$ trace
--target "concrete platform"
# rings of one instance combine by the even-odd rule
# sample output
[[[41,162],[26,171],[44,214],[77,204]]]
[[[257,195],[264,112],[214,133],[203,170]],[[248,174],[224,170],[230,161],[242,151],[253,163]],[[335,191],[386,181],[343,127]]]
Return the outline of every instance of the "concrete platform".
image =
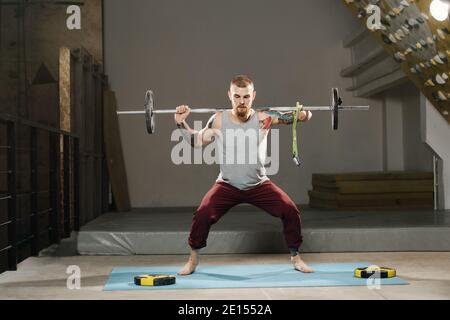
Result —
[[[328,211],[302,208],[302,217],[304,241],[301,252],[385,252],[408,251],[450,251],[450,211],[413,210],[401,211]],[[190,251],[187,242],[193,209],[141,209],[126,213],[107,213],[83,227],[77,236],[77,252],[82,255],[115,255],[186,254]],[[203,254],[286,253],[287,249],[283,238],[281,221],[253,207],[240,206],[233,209],[212,227],[208,240],[208,246],[202,250]]]

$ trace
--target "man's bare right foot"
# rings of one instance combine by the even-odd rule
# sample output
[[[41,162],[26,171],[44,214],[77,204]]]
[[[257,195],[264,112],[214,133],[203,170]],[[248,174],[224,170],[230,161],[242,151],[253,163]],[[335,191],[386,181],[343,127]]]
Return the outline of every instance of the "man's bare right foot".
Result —
[[[198,250],[195,250],[191,249],[190,254],[189,260],[188,261],[185,265],[178,273],[178,275],[184,276],[189,275],[195,272],[195,270],[199,262],[199,254]]]
[[[189,275],[195,272],[195,270],[198,264],[198,262],[195,262],[190,258],[188,262],[185,265],[178,273],[178,275],[184,276]]]

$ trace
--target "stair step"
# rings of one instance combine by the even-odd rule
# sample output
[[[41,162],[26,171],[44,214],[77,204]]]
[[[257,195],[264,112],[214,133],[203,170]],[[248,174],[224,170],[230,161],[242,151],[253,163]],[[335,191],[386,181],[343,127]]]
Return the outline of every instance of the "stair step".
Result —
[[[309,205],[311,208],[330,209],[340,209],[342,210],[347,209],[364,210],[387,209],[429,209],[433,207],[433,199],[429,200],[430,199],[383,199],[361,200],[326,200],[313,197],[315,196],[310,196],[310,201]]]
[[[384,200],[407,199],[426,199],[432,201],[433,199],[433,192],[409,193],[379,193],[357,194],[339,194],[327,192],[323,192],[315,190],[311,190],[308,192],[310,196],[320,200],[329,200],[346,201],[351,200]]]
[[[414,180],[425,179],[433,179],[433,172],[416,172],[392,171],[390,172],[372,172],[350,173],[328,174],[313,174],[313,181],[316,179],[324,181],[347,181],[370,180],[406,180],[410,179]]]
[[[344,181],[330,182],[318,181],[313,184],[313,189],[318,191],[327,192],[332,192],[340,194],[358,194],[381,193],[400,193],[433,192],[433,180],[390,180],[368,181]]]

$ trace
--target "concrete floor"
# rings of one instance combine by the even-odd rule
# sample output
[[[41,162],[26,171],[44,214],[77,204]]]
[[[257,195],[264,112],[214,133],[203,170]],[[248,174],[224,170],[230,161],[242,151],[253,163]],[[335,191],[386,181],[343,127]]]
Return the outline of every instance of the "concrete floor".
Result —
[[[182,266],[186,259],[184,255],[146,256],[80,256],[58,257],[32,257],[19,264],[18,271],[0,274],[0,299],[144,299],[169,300],[214,300],[218,299],[251,300],[354,299],[372,300],[413,299],[450,299],[450,252],[394,252],[390,253],[335,253],[303,254],[305,261],[312,263],[366,261],[379,265],[397,268],[398,276],[408,281],[411,285],[393,286],[383,286],[379,289],[370,289],[366,287],[334,287],[268,288],[180,290],[160,291],[129,291],[103,292],[102,289],[113,267],[171,265]],[[289,257],[283,254],[259,254],[257,255],[205,255],[201,257],[201,263],[210,265],[266,263],[289,263]],[[78,265],[81,270],[81,290],[69,290],[66,286],[67,277],[66,270],[69,265]]]

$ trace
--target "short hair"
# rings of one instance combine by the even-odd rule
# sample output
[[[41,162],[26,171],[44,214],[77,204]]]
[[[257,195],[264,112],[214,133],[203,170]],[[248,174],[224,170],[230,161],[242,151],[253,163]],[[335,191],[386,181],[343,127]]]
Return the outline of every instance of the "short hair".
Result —
[[[240,88],[245,88],[249,86],[253,86],[254,88],[254,84],[253,82],[248,76],[244,75],[238,75],[234,77],[231,82],[230,85],[235,85]]]

